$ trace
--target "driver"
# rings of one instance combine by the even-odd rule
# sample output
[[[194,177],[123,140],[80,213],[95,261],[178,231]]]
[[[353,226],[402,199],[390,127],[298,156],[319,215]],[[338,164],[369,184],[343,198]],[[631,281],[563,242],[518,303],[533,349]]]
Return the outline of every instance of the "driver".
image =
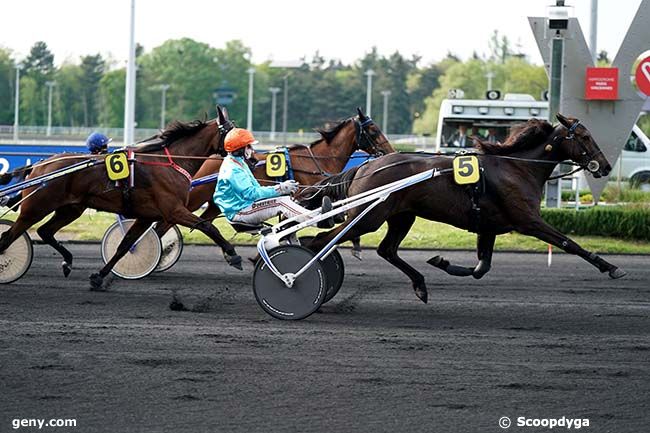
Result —
[[[274,186],[261,186],[252,174],[247,162],[253,158],[254,151],[252,146],[258,142],[250,131],[242,128],[234,128],[226,135],[224,147],[228,154],[221,165],[213,199],[230,222],[257,225],[266,220],[278,215],[282,215],[287,218],[298,217],[311,211],[294,202],[290,195],[298,190],[299,184],[294,180],[286,180]],[[333,208],[329,197],[325,196],[322,203],[322,213],[327,212]],[[319,228],[330,228],[334,225],[332,217],[318,223]],[[309,218],[298,218],[298,222],[303,222]]]
[[[94,132],[88,136],[85,143],[87,148],[91,154],[98,154],[107,153],[108,145],[112,140],[102,133]]]

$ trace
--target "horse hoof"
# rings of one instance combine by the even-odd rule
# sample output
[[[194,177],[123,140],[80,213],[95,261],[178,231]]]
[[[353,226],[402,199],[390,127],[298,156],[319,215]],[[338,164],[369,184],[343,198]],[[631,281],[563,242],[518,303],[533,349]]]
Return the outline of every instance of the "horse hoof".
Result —
[[[242,257],[236,254],[234,255],[225,255],[226,260],[229,265],[239,270],[243,270],[242,263]]]
[[[65,277],[67,278],[70,275],[72,268],[71,264],[68,264],[68,263],[64,261],[62,264],[62,268],[64,276]]]
[[[627,272],[619,268],[612,269],[609,273],[610,278],[614,279],[618,279],[623,277],[628,274],[627,273]]]
[[[444,270],[449,266],[449,262],[443,258],[444,257],[438,255],[428,260],[427,263],[431,265],[440,269]]]
[[[93,291],[102,291],[103,278],[99,273],[95,273],[90,276],[90,290]]]
[[[422,302],[426,304],[428,301],[428,292],[426,287],[423,283],[422,286],[418,286],[414,287],[414,290],[416,295]]]
[[[362,256],[362,252],[361,250],[357,250],[353,249],[351,253],[353,257],[354,257],[360,261],[364,260],[363,259]]]

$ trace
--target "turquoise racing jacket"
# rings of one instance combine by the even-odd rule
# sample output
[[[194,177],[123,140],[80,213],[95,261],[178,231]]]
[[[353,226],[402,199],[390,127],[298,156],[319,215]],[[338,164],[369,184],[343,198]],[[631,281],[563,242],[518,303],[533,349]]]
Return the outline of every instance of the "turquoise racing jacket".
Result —
[[[220,167],[219,174],[213,197],[213,201],[217,204],[229,221],[240,211],[249,207],[254,201],[281,196],[273,186],[263,187],[259,184],[246,164],[244,158],[228,155]]]

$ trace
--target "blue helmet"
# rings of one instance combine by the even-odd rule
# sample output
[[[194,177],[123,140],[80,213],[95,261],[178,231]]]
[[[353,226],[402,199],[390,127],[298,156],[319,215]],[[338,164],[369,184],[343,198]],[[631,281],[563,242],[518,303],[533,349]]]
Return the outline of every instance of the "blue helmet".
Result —
[[[112,140],[102,133],[94,132],[87,138],[86,142],[86,146],[88,150],[92,153],[99,153],[105,150],[107,146]]]

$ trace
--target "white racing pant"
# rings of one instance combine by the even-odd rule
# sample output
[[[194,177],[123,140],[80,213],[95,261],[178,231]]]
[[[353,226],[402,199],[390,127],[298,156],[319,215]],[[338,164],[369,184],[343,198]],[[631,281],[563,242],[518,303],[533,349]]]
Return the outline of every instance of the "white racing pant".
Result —
[[[256,225],[281,214],[286,218],[291,218],[297,216],[304,216],[302,218],[298,218],[298,222],[303,222],[310,218],[305,215],[310,211],[292,200],[290,196],[280,196],[274,198],[259,200],[253,203],[248,207],[240,211],[233,217],[232,222],[239,223],[244,223]]]

